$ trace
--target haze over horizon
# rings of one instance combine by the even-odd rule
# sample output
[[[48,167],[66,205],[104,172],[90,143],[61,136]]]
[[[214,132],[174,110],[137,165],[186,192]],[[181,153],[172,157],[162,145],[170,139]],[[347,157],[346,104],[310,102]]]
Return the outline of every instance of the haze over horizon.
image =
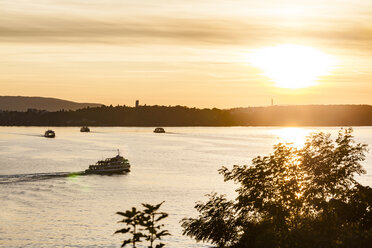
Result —
[[[15,95],[53,97],[79,102],[97,102],[108,105],[133,105],[136,99],[149,105],[175,105],[224,108],[269,105],[272,97],[276,104],[287,105],[322,104],[372,104],[371,94],[372,90],[372,2],[366,0],[354,1],[337,0],[325,1],[288,0],[282,1],[228,1],[224,0],[210,1],[205,0],[197,1],[143,1],[111,0],[104,3],[97,1],[70,0],[66,1],[44,0],[27,1],[21,0],[0,0],[0,83],[3,95]],[[261,56],[252,61],[252,57],[257,54]]]

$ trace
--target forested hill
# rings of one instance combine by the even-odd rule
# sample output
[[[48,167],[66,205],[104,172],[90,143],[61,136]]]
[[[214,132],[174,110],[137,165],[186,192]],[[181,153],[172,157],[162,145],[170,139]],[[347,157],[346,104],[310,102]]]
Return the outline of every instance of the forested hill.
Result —
[[[16,96],[0,96],[0,110],[19,111],[26,111],[29,109],[34,109],[52,111],[58,111],[63,109],[68,110],[75,110],[87,107],[99,107],[103,104],[93,103],[81,103],[65,100],[54,98],[38,97]]]
[[[133,107],[119,106],[115,107],[109,106],[105,106],[90,108],[85,108],[74,111],[61,111],[53,112],[30,110],[26,112],[6,111],[0,111],[0,125],[53,126],[78,126],[82,125],[99,126],[372,126],[372,105],[307,105],[305,106],[281,106],[259,107],[239,108],[223,110],[219,109],[201,109],[178,106],[169,107],[163,106],[145,106]]]

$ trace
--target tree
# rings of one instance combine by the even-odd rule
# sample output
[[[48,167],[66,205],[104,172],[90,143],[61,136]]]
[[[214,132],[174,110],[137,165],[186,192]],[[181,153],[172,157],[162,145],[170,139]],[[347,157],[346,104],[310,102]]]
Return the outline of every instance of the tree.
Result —
[[[236,216],[236,212],[232,201],[227,200],[224,195],[217,195],[217,193],[206,195],[210,197],[208,202],[204,203],[200,202],[194,207],[201,213],[197,219],[191,218],[183,218],[180,225],[184,228],[183,234],[193,237],[198,241],[209,242],[215,244],[219,247],[224,247],[227,245],[232,245],[236,239],[238,232],[235,218]]]
[[[159,203],[161,204],[154,205],[146,204],[142,204],[145,209],[143,211],[143,216],[141,224],[149,234],[145,235],[145,239],[150,242],[150,244],[149,248],[153,248],[154,243],[157,239],[161,240],[162,237],[170,235],[170,233],[166,230],[160,230],[163,228],[164,224],[158,224],[161,220],[169,216],[168,215],[168,214],[164,212],[160,212],[158,211],[161,206],[164,202]],[[164,246],[164,243],[160,243],[155,246],[155,248],[160,248]]]
[[[235,242],[234,247],[331,247],[368,247],[368,242],[372,240],[372,189],[358,183],[354,177],[366,172],[359,163],[365,159],[366,145],[354,143],[351,129],[340,129],[337,139],[333,141],[329,134],[322,133],[312,134],[307,140],[302,148],[296,148],[289,144],[278,144],[274,146],[274,152],[267,156],[253,158],[252,165],[234,166],[231,170],[225,167],[219,170],[226,181],[233,181],[239,185],[237,189],[238,196],[231,204],[234,211],[228,213],[227,219],[231,218],[236,220],[231,228],[222,232],[213,232],[205,233],[201,227],[207,223],[211,224],[217,222],[220,217],[209,214],[220,209],[220,203],[211,196],[210,201],[197,208],[202,214],[197,218],[187,221],[195,225],[184,225],[184,233],[199,240],[207,240],[221,247],[215,240],[219,240],[231,230],[240,230],[234,242],[230,242],[230,247]],[[206,208],[214,210],[206,213]]]
[[[137,247],[136,246],[136,243],[141,242],[140,238],[144,237],[144,233],[143,235],[138,229],[138,227],[141,223],[142,219],[142,212],[137,210],[134,206],[131,210],[128,210],[124,212],[118,212],[116,213],[124,217],[124,219],[118,222],[126,223],[127,228],[123,228],[116,231],[115,234],[118,233],[122,233],[124,234],[129,233],[131,237],[123,241],[123,243],[121,247],[125,247],[128,244],[132,244],[133,248]]]
[[[125,223],[127,227],[118,230],[114,233],[130,234],[130,238],[124,240],[121,247],[124,247],[129,244],[132,244],[132,247],[135,248],[137,242],[142,242],[142,238],[150,242],[149,248],[153,248],[154,242],[157,240],[161,240],[161,238],[171,234],[166,230],[161,230],[164,226],[163,224],[159,224],[160,221],[168,217],[168,214],[164,212],[159,212],[160,207],[164,202],[156,205],[146,204],[141,205],[145,208],[142,211],[138,210],[134,207],[130,210],[123,212],[118,212],[116,213],[124,217],[124,219],[118,222]],[[162,248],[166,244],[160,243],[155,246],[155,248]]]

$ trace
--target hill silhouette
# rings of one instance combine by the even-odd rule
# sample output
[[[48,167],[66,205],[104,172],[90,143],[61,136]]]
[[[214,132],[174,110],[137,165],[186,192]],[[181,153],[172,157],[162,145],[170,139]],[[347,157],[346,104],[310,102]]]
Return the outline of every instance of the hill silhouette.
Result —
[[[91,103],[80,103],[54,98],[37,97],[15,96],[0,96],[0,110],[17,111],[26,111],[29,109],[33,109],[51,111],[58,111],[63,109],[68,110],[75,110],[88,107],[97,107],[103,104]]]
[[[83,125],[100,126],[372,126],[372,105],[320,105],[286,106],[254,107],[229,109],[223,110],[215,108],[211,109],[204,109],[190,108],[182,106],[156,106],[144,106],[134,107],[120,106],[112,107],[114,106],[89,107],[72,111],[65,110],[53,112],[30,110],[26,112],[8,111],[0,111],[0,125],[52,126],[79,126]]]

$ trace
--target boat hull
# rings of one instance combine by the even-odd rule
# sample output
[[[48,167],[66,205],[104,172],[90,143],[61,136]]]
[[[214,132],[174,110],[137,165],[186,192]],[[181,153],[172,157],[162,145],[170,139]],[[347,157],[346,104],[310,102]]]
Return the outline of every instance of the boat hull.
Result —
[[[91,170],[89,169],[85,170],[85,174],[97,174],[104,175],[119,174],[123,174],[128,172],[131,170],[128,168],[124,168],[122,169],[103,170]]]

